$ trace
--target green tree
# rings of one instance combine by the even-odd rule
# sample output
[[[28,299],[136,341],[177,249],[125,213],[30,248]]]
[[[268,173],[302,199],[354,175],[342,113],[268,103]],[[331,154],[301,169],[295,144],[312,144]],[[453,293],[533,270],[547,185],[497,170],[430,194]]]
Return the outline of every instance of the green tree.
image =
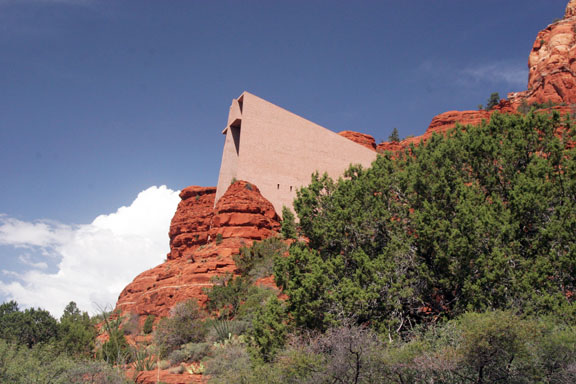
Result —
[[[256,313],[253,320],[253,328],[249,334],[253,342],[249,350],[251,354],[255,359],[260,361],[269,362],[273,360],[277,353],[284,345],[288,332],[287,327],[285,323],[286,317],[284,306],[282,302],[274,295]]]
[[[499,104],[500,98],[498,91],[493,93],[492,92],[487,102],[485,110],[489,111],[490,110],[495,106]]]
[[[282,236],[286,239],[297,239],[297,232],[295,220],[295,217],[291,210],[285,206],[283,206],[282,211],[282,217],[281,230]]]
[[[54,340],[58,337],[59,326],[57,321],[52,317],[48,311],[40,309],[30,308],[24,311],[20,311],[16,302],[13,301],[0,305],[0,338],[12,342],[25,345],[29,348],[39,343],[45,343]]]
[[[94,347],[94,343],[96,335],[96,327],[87,312],[81,312],[77,307],[76,303],[72,301],[66,306],[60,320],[60,330],[59,343],[62,349],[71,355],[89,357],[92,353]]]
[[[391,142],[395,143],[400,142],[400,138],[399,133],[397,127],[393,128],[392,132],[389,136],[387,141]]]
[[[143,332],[144,334],[148,334],[152,333],[153,329],[154,322],[155,320],[155,316],[153,315],[148,315],[143,326]]]

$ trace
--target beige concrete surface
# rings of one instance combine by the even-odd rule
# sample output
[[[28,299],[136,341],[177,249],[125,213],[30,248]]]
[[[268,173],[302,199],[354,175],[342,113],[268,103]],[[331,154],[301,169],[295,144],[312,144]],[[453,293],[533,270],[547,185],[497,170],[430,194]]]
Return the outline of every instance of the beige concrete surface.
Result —
[[[234,179],[247,181],[256,185],[260,190],[263,196],[273,204],[279,215],[284,205],[291,208],[297,189],[310,183],[312,173],[316,171],[322,173],[327,172],[332,178],[339,178],[351,164],[360,164],[366,168],[376,159],[377,153],[368,149],[329,130],[245,91],[239,98],[232,101],[227,127],[221,132],[226,135],[216,195],[216,202],[221,197]]]

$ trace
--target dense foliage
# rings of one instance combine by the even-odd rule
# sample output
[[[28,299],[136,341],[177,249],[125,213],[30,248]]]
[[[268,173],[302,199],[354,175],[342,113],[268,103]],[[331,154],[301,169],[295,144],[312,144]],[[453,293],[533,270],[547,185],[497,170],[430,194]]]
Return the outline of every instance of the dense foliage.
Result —
[[[476,128],[456,129],[445,136],[435,135],[424,145],[412,147],[395,159],[389,153],[379,157],[370,169],[350,168],[345,178],[336,182],[325,176],[314,175],[311,185],[299,191],[295,204],[303,235],[309,239],[309,244],[293,244],[289,257],[279,259],[275,268],[277,282],[288,296],[288,308],[298,326],[323,330],[340,318],[354,317],[357,324],[369,323],[373,328],[391,335],[409,330],[413,325],[441,317],[451,318],[470,310],[511,309],[526,314],[552,313],[574,316],[573,296],[576,282],[576,164],[574,149],[567,149],[568,131],[558,116],[493,114],[491,122]]]
[[[31,308],[21,311],[15,301],[0,304],[0,383],[27,384],[33,383],[44,384],[92,383],[99,384],[126,383],[124,375],[104,362],[93,359],[94,355],[95,339],[97,333],[95,321],[85,312],[81,312],[73,301],[66,306],[59,322],[49,312],[41,309]]]

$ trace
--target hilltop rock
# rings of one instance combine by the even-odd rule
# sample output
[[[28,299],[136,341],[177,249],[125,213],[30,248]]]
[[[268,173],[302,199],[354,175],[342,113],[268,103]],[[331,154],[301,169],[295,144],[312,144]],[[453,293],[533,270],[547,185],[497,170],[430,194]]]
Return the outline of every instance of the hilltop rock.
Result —
[[[547,102],[571,104],[576,102],[576,1],[572,0],[567,5],[564,19],[557,21],[538,33],[529,57],[529,70],[528,89],[522,92],[512,93],[508,95],[509,100],[517,107],[523,103],[530,105],[534,103],[543,103]]]
[[[238,181],[231,185],[216,205],[212,222],[212,228],[210,232],[211,237],[214,238],[220,235],[222,239],[235,238],[239,238],[255,240],[261,240],[269,237],[277,233],[280,229],[280,219],[271,203],[262,196],[258,188],[253,184],[243,181]]]
[[[574,17],[576,16],[576,0],[570,0],[566,8],[564,19]]]

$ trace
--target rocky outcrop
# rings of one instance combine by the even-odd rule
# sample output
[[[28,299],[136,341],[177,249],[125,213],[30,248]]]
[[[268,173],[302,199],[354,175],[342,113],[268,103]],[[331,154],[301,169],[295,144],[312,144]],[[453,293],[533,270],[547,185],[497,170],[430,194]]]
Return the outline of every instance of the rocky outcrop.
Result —
[[[510,93],[507,98],[517,107],[522,104],[530,105],[534,103],[546,103],[546,102],[571,104],[576,103],[576,2],[571,0],[567,6],[564,18],[556,22],[539,32],[529,56],[529,71],[528,88],[525,92]]]
[[[181,201],[172,219],[169,232],[170,242],[170,253],[167,255],[169,260],[190,256],[200,245],[207,243],[213,215],[213,211],[216,188],[212,187],[206,187],[190,186],[182,190],[180,194]]]
[[[214,212],[210,234],[211,239],[221,235],[222,239],[235,238],[240,238],[254,240],[261,240],[269,237],[280,231],[280,219],[271,203],[262,196],[258,188],[253,184],[243,181],[238,181],[230,186],[228,190],[217,203]]]
[[[566,8],[564,18],[568,18],[575,17],[576,15],[576,0],[570,0]]]
[[[375,140],[371,135],[361,133],[353,131],[342,131],[338,133],[339,135],[357,143],[369,149],[374,150],[377,148]]]
[[[199,374],[189,374],[188,372],[176,373],[172,373],[172,368],[167,370],[162,370],[158,371],[154,370],[150,371],[143,371],[136,374],[134,382],[137,384],[155,384],[159,383],[172,384],[183,384],[206,383],[208,379]],[[134,371],[128,371],[126,377],[130,379],[134,377]]]
[[[239,253],[241,247],[251,245],[254,240],[260,240],[275,235],[280,227],[280,220],[271,203],[262,196],[256,186],[243,181],[239,181],[231,185],[214,207],[215,188],[190,187],[183,189],[180,195],[182,199],[174,216],[170,229],[171,249],[167,261],[138,275],[120,294],[116,307],[123,312],[139,315],[141,324],[147,315],[165,317],[176,303],[193,298],[203,305],[206,299],[204,289],[211,286],[213,277],[234,272],[235,268],[232,256]]]

